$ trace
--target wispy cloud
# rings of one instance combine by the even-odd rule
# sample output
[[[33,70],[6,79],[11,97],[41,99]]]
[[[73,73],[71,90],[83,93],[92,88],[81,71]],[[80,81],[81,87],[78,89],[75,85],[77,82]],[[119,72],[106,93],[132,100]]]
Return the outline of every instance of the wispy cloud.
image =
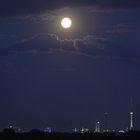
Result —
[[[20,15],[31,14],[44,12],[47,10],[52,10],[62,8],[67,6],[74,7],[91,6],[91,5],[102,8],[102,9],[115,8],[140,8],[140,4],[139,0],[127,0],[127,3],[126,0],[118,0],[114,1],[110,0],[105,0],[107,1],[101,0],[97,1],[89,0],[84,1],[82,0],[76,0],[78,1],[73,0],[69,1],[70,0],[57,0],[57,2],[54,0],[49,1],[41,0],[21,0],[1,0],[0,3],[0,16],[2,17],[11,16]]]
[[[51,10],[48,9],[47,11],[34,13],[34,12],[22,15],[22,14],[11,17],[3,18],[1,26],[5,27],[9,27],[12,31],[7,34],[0,33],[0,40],[5,39],[12,38],[18,38],[16,43],[12,44],[9,48],[4,50],[3,54],[10,53],[35,53],[33,54],[44,53],[52,54],[59,53],[74,53],[78,55],[84,55],[90,57],[98,58],[102,57],[117,58],[115,57],[122,58],[129,58],[133,59],[134,57],[139,58],[139,50],[138,45],[140,44],[139,39],[140,30],[139,25],[139,20],[137,23],[134,17],[128,18],[129,14],[135,15],[135,12],[133,12],[133,9],[129,10],[118,6],[117,8],[112,7],[106,8],[101,8],[101,5],[81,5],[80,7],[74,6],[67,6]],[[63,29],[59,29],[58,24],[60,23],[60,19],[67,13],[74,19],[74,24],[69,33],[65,32]],[[123,17],[127,17],[127,20],[123,20]],[[11,21],[15,24],[9,24],[9,21]],[[13,31],[13,27],[16,28],[16,31]],[[81,22],[78,22],[75,20],[76,18]],[[16,27],[16,22],[18,24]],[[21,28],[22,25],[23,31]],[[15,33],[13,36],[13,32]]]
[[[139,56],[136,48],[130,48],[128,45],[129,50],[125,51],[126,48],[127,50],[126,46],[116,46],[115,43],[113,47],[111,42],[110,44],[110,39],[106,38],[98,38],[94,36],[90,35],[88,35],[82,38],[68,39],[60,39],[57,35],[53,34],[49,34],[45,33],[47,34],[39,34],[32,37],[24,40],[16,45],[13,46],[8,48],[9,49],[2,50],[6,53],[1,52],[2,54],[11,53],[31,53],[36,54],[41,53],[52,54],[56,54],[71,53],[77,55],[81,55],[92,58],[97,59],[102,58],[113,59],[117,59],[132,60],[139,59]]]

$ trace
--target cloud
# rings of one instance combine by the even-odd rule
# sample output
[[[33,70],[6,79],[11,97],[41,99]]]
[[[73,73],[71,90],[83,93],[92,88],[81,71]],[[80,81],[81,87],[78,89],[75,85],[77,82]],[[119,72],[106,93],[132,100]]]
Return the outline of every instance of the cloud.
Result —
[[[82,38],[68,39],[62,39],[58,37],[58,36],[54,34],[49,34],[45,33],[43,34],[38,34],[30,38],[25,39],[15,45],[8,48],[9,49],[4,49],[0,51],[1,53],[1,55],[7,54],[26,53],[31,53],[35,54],[42,53],[54,54],[59,53],[71,53],[79,55],[91,56],[93,55],[85,52],[83,51],[87,50],[92,50],[93,47],[96,51],[96,49],[98,50],[103,49],[103,42],[106,40],[102,38],[97,38],[93,36],[89,35],[86,36]]]
[[[119,41],[119,44],[113,42],[116,42],[116,40],[112,40],[108,38],[98,38],[92,35],[88,35],[82,38],[72,39],[60,39],[57,35],[53,34],[39,34],[37,35],[25,40],[22,40],[22,42],[17,44],[17,45],[12,46],[7,49],[1,51],[1,55],[7,54],[26,53],[38,54],[42,53],[51,54],[56,54],[71,53],[77,55],[82,55],[88,57],[99,59],[99,58],[114,59],[118,59],[131,60],[140,59],[139,54],[140,50],[138,46],[131,46],[134,44],[130,43],[126,45],[124,42]]]
[[[4,39],[5,38],[9,38],[13,40],[14,36],[11,36],[13,33],[13,28],[15,29],[14,32],[18,39],[16,39],[17,43],[16,45],[12,45],[7,49],[3,50],[3,54],[10,53],[32,53],[36,54],[41,53],[47,53],[51,54],[60,53],[74,53],[78,55],[82,55],[99,58],[100,57],[117,58],[115,57],[124,58],[135,58],[133,57],[139,58],[139,51],[138,44],[140,44],[139,39],[139,20],[136,18],[139,16],[137,10],[123,11],[118,11],[119,5],[117,11],[112,9],[118,4],[113,6],[113,4],[107,8],[107,3],[105,4],[106,8],[99,8],[103,5],[101,1],[100,6],[92,3],[92,6],[80,5],[74,5],[78,7],[66,7],[54,10],[49,10],[49,7],[47,12],[41,13],[37,12],[36,15],[33,11],[29,14],[19,15],[20,16],[6,18],[2,20],[1,29],[6,28],[10,36],[4,35],[3,32],[0,38]],[[58,27],[59,20],[60,16],[64,16],[62,15],[68,13],[76,17],[73,20],[74,25],[69,32],[65,32],[63,29]],[[19,24],[8,24],[9,22],[17,23]]]
[[[1,0],[0,3],[0,15],[1,17],[12,16],[23,15],[30,14],[34,14],[41,13],[46,11],[51,10],[62,8],[67,6],[72,7],[90,6],[92,5],[98,7],[103,8],[101,9],[112,8],[140,8],[140,1],[138,0],[114,0],[85,0],[64,0],[29,0]]]

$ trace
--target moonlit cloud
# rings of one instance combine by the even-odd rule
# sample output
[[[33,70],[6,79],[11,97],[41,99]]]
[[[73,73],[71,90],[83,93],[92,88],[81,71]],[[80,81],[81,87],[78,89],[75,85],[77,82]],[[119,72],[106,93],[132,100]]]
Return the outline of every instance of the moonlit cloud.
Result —
[[[139,20],[136,21],[138,12],[138,10],[135,6],[125,7],[122,2],[118,6],[111,4],[108,9],[106,4],[105,8],[101,8],[101,5],[90,5],[70,6],[62,7],[55,9],[47,9],[46,11],[34,13],[35,12],[31,12],[24,14],[19,14],[13,17],[4,18],[0,22],[2,31],[6,25],[9,27],[9,30],[5,31],[5,34],[1,33],[1,40],[3,40],[2,45],[6,46],[5,53],[6,55],[6,49],[8,52],[22,53],[20,52],[29,53],[50,53],[68,52],[80,54],[84,54],[88,56],[99,57],[124,58],[139,58],[137,52],[139,51],[136,47],[132,47],[133,44],[139,44],[139,37],[140,31],[139,24]],[[65,34],[63,30],[59,26],[60,19],[66,14],[71,15],[75,23],[72,28],[69,32]],[[11,40],[8,45],[7,43],[7,39]],[[124,17],[128,20],[124,22]],[[135,16],[129,17],[130,14]],[[114,18],[118,16],[120,18]],[[17,30],[13,30],[14,27]]]

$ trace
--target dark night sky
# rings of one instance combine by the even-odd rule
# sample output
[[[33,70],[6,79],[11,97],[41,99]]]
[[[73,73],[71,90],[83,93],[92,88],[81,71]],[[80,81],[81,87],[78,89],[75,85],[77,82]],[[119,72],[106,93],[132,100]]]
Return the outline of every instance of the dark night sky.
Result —
[[[101,121],[102,125],[104,121],[104,112],[109,112],[110,129],[125,129],[128,125],[128,115],[130,108],[129,99],[133,96],[133,106],[135,117],[135,126],[140,129],[140,113],[139,109],[140,103],[140,36],[140,0],[49,0],[0,0],[0,128],[10,125],[22,126],[26,128],[42,128],[47,126],[51,126],[56,130],[70,130],[75,127],[88,127],[93,130],[96,121]],[[73,26],[67,30],[63,29],[60,25],[61,19],[66,16],[70,17],[73,22]]]

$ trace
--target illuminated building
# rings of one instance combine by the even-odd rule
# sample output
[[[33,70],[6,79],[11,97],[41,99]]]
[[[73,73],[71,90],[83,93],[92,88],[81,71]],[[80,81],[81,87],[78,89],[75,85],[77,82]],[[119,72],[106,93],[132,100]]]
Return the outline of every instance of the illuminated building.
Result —
[[[95,128],[95,133],[100,133],[101,132],[100,127],[100,122],[97,122]]]

